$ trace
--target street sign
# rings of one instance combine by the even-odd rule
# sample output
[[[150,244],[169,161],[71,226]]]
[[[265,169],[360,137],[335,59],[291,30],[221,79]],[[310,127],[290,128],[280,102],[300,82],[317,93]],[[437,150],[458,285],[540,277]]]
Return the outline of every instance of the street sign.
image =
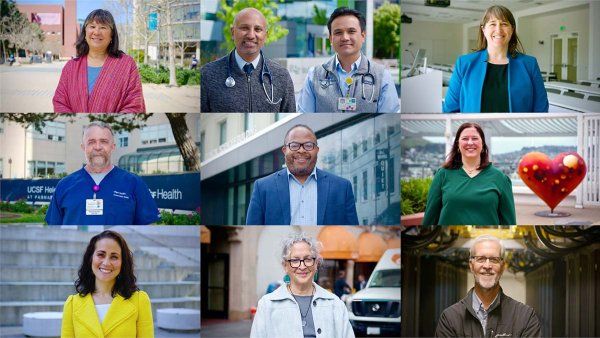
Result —
[[[191,173],[148,175],[140,176],[147,185],[154,200],[159,208],[185,210],[193,211],[200,207],[200,173],[195,172]],[[16,201],[24,198],[28,202],[50,202],[51,198],[60,179],[2,179],[0,182],[0,199],[4,201]]]

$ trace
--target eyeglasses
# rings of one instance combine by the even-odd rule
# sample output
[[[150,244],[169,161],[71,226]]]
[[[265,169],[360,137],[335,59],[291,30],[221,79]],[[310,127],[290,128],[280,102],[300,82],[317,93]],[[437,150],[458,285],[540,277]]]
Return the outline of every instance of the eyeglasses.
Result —
[[[312,151],[317,145],[316,143],[312,142],[299,143],[297,142],[291,142],[286,145],[290,150],[295,151],[299,150],[300,148],[301,147],[305,149],[307,151]]]
[[[503,260],[503,258],[501,257],[494,257],[478,256],[474,256],[470,259],[480,264],[484,264],[488,259],[490,262],[491,263],[497,265],[501,263]]]
[[[311,257],[300,260],[301,259],[291,259],[287,260],[290,265],[292,268],[296,268],[300,267],[301,263],[305,263],[303,264],[307,267],[310,267],[314,265],[315,261],[315,258]]]

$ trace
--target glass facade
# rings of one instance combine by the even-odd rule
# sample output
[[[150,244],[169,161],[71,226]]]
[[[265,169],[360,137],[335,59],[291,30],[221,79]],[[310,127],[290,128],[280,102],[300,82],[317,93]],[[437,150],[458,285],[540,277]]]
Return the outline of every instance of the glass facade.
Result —
[[[138,174],[151,174],[184,172],[183,159],[177,147],[168,147],[168,148],[156,151],[148,151],[125,155],[120,157],[118,162],[118,166],[123,169]]]
[[[62,174],[66,173],[66,168],[64,162],[40,161],[28,161],[28,178],[44,178],[51,177]]]
[[[317,133],[319,148],[317,167],[347,179],[351,182],[354,190],[357,211],[360,224],[365,225],[375,224],[390,225],[400,224],[400,172],[400,120],[397,114],[365,114],[321,131]],[[214,210],[209,214],[203,214],[203,223],[209,225],[236,225],[245,224],[246,213],[255,180],[277,171],[284,167],[284,157],[279,147],[275,146],[273,150],[210,178],[202,181],[202,198],[204,210]]]

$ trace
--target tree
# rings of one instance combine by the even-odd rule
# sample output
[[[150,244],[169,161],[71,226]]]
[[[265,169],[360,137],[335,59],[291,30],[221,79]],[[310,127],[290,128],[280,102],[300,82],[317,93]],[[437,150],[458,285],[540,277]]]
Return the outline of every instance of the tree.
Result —
[[[151,31],[148,26],[149,24],[149,14],[155,12],[155,10],[148,6],[138,6],[135,10],[134,17],[135,37],[141,40],[144,50],[144,58],[143,63],[146,64],[148,63],[148,48],[150,40],[152,40],[156,34],[157,30]]]
[[[178,148],[184,162],[184,171],[200,171],[200,152],[190,133],[185,119],[186,113],[165,113],[170,123],[172,132]],[[147,120],[154,113],[129,114],[114,113],[110,114],[86,114],[90,122],[99,121],[109,124],[114,132],[126,131],[130,131],[144,127]],[[0,121],[8,120],[19,124],[26,128],[31,127],[40,132],[47,122],[52,121],[59,117],[68,117],[72,123],[75,116],[81,116],[80,114],[70,113],[41,113],[37,114],[21,113],[14,113],[10,114],[0,114]]]
[[[134,7],[133,4],[133,0],[104,0],[104,7],[113,14],[119,34],[120,49],[127,53],[130,48],[133,37],[132,30],[130,29],[131,25],[131,21],[132,11]]]
[[[44,34],[38,24],[29,22],[18,10],[14,2],[10,1],[6,2],[2,1],[1,9],[2,13],[2,17],[0,20],[0,40],[2,40],[2,48],[6,56],[7,49],[6,42],[18,53],[18,49],[32,50],[37,51],[41,50],[44,38]]]
[[[313,5],[313,16],[312,20],[315,25],[319,25],[323,26],[328,24],[327,23],[329,19],[327,15],[326,14],[326,8],[320,9],[315,5]]]
[[[169,65],[169,86],[177,86],[176,78],[175,59],[175,45],[173,33],[172,10],[179,5],[178,0],[153,0],[145,3],[145,5],[150,7],[159,12],[160,17],[159,20],[160,25],[159,30],[163,27],[166,31],[167,35]],[[158,50],[160,55],[160,44]]]
[[[265,42],[265,46],[287,35],[289,31],[277,23],[282,19],[275,14],[277,7],[277,3],[267,0],[241,0],[235,1],[233,5],[229,6],[226,0],[221,0],[221,11],[217,13],[217,17],[224,22],[223,32],[224,34],[225,40],[222,45],[223,48],[227,50],[232,50],[235,46],[235,45],[232,39],[230,29],[233,23],[235,16],[243,9],[249,7],[255,8],[264,15],[267,21],[267,27],[268,35]]]
[[[387,0],[384,4],[374,11],[374,44],[373,42],[375,56],[382,58],[394,58],[400,47],[400,27],[401,15],[400,6],[396,4],[390,4]]]

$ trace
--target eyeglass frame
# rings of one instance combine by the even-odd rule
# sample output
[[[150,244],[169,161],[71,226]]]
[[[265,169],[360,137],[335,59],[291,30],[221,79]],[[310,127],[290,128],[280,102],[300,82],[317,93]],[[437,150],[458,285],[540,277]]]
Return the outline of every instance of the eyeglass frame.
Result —
[[[311,141],[302,143],[296,142],[289,142],[288,144],[284,144],[285,147],[292,151],[297,151],[301,149],[299,148],[303,148],[306,151],[310,151],[314,150],[318,146],[317,142],[314,142]],[[297,144],[299,145],[298,149],[295,150],[291,149],[290,145],[293,143]],[[313,144],[313,148],[309,150],[304,147],[305,144]]]
[[[288,259],[286,260],[292,269],[293,268],[300,268],[301,265],[304,264],[306,268],[313,267],[315,264],[317,260],[316,257],[306,257],[308,258],[300,259]],[[298,266],[296,267],[292,266],[291,260],[298,260],[299,262]],[[310,266],[306,264],[305,260],[308,260],[306,259],[311,259],[313,260],[313,264],[310,265]]]
[[[476,263],[480,264],[484,264],[488,261],[493,264],[500,264],[504,261],[503,257],[497,256],[487,257],[489,256],[472,256],[471,255],[470,260],[474,260]],[[482,257],[486,259],[482,262],[477,262],[477,258],[480,257]],[[496,263],[493,262],[492,259],[497,259],[500,260]]]

